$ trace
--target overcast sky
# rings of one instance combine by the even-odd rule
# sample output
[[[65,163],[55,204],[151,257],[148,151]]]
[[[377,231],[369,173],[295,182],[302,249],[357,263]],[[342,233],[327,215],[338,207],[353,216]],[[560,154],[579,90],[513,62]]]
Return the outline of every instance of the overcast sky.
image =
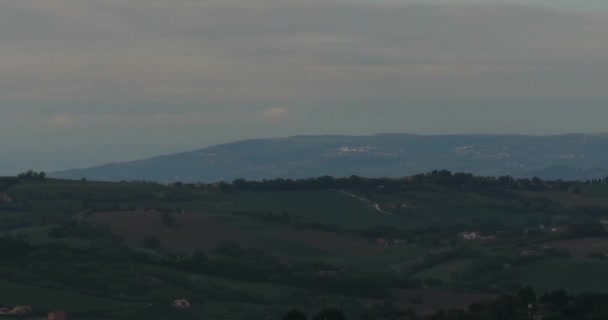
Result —
[[[608,0],[424,0],[90,0],[21,0],[0,2],[0,174],[9,174],[29,168],[52,170],[86,166],[193,149],[240,139],[305,134],[367,134],[387,132],[436,133],[519,133],[542,134],[608,131]]]

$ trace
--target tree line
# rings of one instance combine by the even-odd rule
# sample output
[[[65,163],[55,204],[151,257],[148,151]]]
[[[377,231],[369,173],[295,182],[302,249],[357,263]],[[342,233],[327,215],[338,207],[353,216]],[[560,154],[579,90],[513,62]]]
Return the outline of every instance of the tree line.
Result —
[[[386,304],[377,314],[366,314],[360,315],[353,319],[372,320],[376,319],[391,320],[519,320],[540,319],[551,320],[584,319],[595,320],[608,319],[608,294],[585,293],[579,294],[570,294],[563,290],[550,291],[538,296],[531,287],[524,287],[512,294],[505,295],[490,301],[474,303],[467,308],[459,309],[440,310],[430,315],[418,315],[413,308],[401,309],[390,304]],[[325,308],[318,312],[310,320],[348,320],[347,316],[338,308]],[[304,312],[297,310],[291,310],[283,316],[281,320],[308,320],[308,316]]]
[[[543,180],[537,177],[529,178],[516,178],[509,176],[475,176],[471,173],[453,172],[446,170],[436,170],[431,172],[400,178],[366,178],[355,175],[343,178],[335,178],[331,176],[326,176],[304,179],[286,179],[280,178],[260,181],[237,179],[230,184],[223,184],[223,188],[229,188],[235,190],[260,191],[283,190],[339,189],[344,188],[372,188],[399,189],[410,186],[423,185],[436,185],[457,188],[477,189],[500,188],[527,191],[572,191],[575,187],[585,182],[577,181],[551,180]]]

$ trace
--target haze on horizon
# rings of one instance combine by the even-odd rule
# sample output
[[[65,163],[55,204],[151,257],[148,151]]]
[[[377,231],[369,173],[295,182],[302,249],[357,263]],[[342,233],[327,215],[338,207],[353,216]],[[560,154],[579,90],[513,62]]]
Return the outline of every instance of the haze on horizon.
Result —
[[[369,134],[385,132],[438,133],[492,133],[547,134],[607,131],[608,45],[608,2],[596,0],[425,0],[63,0],[0,1],[0,122],[1,174],[12,174],[30,168],[49,171],[107,163],[194,149],[240,139],[305,134]]]

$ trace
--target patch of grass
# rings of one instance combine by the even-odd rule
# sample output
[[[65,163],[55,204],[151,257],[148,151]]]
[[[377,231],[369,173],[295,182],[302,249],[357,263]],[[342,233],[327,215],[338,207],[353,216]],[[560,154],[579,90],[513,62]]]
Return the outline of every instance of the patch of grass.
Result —
[[[331,259],[340,261],[344,259],[349,261],[353,260],[369,260],[369,256],[377,257],[376,253],[381,253],[386,251],[359,238],[354,238],[338,233],[325,232],[311,229],[298,229],[289,224],[271,222],[242,216],[225,215],[227,216],[213,216],[217,220],[226,223],[256,238],[265,250],[293,261],[302,260],[327,260]]]
[[[464,269],[473,261],[469,259],[458,259],[456,260],[451,260],[432,267],[424,270],[414,275],[414,277],[418,277],[423,279],[427,278],[431,278],[440,279],[447,282],[451,281],[451,275]]]
[[[240,230],[231,226],[215,220],[212,216],[197,214],[173,214],[177,224],[176,228],[169,227],[163,224],[160,212],[151,211],[147,212],[140,211],[139,212],[111,212],[94,214],[89,217],[90,221],[107,225],[117,234],[124,238],[131,245],[140,245],[143,238],[147,236],[157,236],[161,241],[163,248],[176,252],[185,252],[202,249],[208,252],[214,249],[217,243],[221,241],[235,241],[246,247],[260,247],[255,238],[245,231]]]
[[[581,195],[574,194],[570,192],[525,192],[524,194],[533,198],[543,198],[560,204],[567,207],[580,207],[585,206],[608,207],[608,189],[606,193],[593,191],[589,192],[586,191]]]
[[[180,277],[186,279],[193,284],[217,286],[224,287],[258,296],[272,298],[277,298],[285,294],[299,292],[303,292],[303,290],[286,286],[275,285],[270,283],[250,282],[233,280],[209,276],[200,274],[196,274],[178,270],[148,265],[139,265],[138,270],[152,276],[165,276]]]
[[[312,246],[307,244],[295,241],[283,239],[279,239],[269,236],[267,237],[261,238],[264,242],[264,248],[267,248],[273,252],[278,254],[283,257],[287,257],[290,261],[305,260],[313,260],[330,255],[329,253],[321,248]]]
[[[522,283],[530,284],[538,291],[561,289],[577,293],[590,291],[601,293],[608,293],[608,289],[605,284],[608,283],[608,261],[581,259],[583,260],[567,259],[543,259],[522,267],[520,279]]]
[[[592,185],[583,185],[579,188],[581,188],[581,193],[586,196],[593,197],[601,197],[605,198],[608,197],[608,184],[594,184]]]
[[[77,293],[16,283],[5,280],[0,280],[0,303],[12,305],[30,305],[39,310],[43,311],[55,309],[63,309],[72,312],[85,312],[93,310],[112,310],[127,307],[131,304],[125,302],[84,295]]]
[[[26,238],[29,242],[33,244],[37,244],[44,243],[49,241],[49,232],[53,229],[54,225],[47,226],[38,226],[22,228],[12,230],[7,233],[18,237],[22,236]]]
[[[313,191],[271,191],[249,192],[239,192],[234,195],[234,209],[242,211],[271,211],[277,213],[285,212],[294,218],[300,216],[312,221],[349,228],[362,228],[379,225],[384,226],[389,226],[403,223],[403,218],[380,214],[364,202],[334,190],[315,190]]]
[[[288,306],[267,305],[263,305],[247,303],[243,303],[219,301],[210,300],[205,302],[205,303],[196,314],[202,319],[266,319],[272,316],[278,318],[284,315],[289,310],[290,310]]]
[[[404,262],[415,258],[423,254],[424,250],[414,246],[396,246],[387,248],[387,250],[371,257],[365,256],[357,256],[353,255],[347,256],[330,256],[323,258],[326,262],[349,269],[362,270],[370,272],[387,272],[392,264],[400,264]]]

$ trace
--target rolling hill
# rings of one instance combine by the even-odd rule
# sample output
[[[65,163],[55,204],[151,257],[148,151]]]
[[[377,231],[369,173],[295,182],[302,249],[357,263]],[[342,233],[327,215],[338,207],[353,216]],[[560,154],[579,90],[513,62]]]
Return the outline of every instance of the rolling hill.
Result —
[[[326,175],[339,176],[396,177],[405,176],[438,169],[473,173],[477,175],[511,175],[517,177],[528,177],[537,176],[547,179],[586,179],[608,175],[608,135],[590,135],[578,134],[551,136],[487,135],[446,135],[426,136],[407,134],[380,134],[371,136],[299,136],[284,138],[247,140],[209,147],[199,150],[122,163],[113,163],[91,168],[78,169],[52,173],[51,177],[73,179],[84,178],[109,181],[130,180],[151,180],[163,182],[179,181],[192,182],[230,181],[237,178],[256,180],[278,178],[302,178]]]
[[[608,181],[592,183],[497,179],[437,172],[411,179],[317,178],[293,182],[280,179],[263,182],[241,181],[224,184],[162,184],[146,182],[108,182],[50,179],[36,174],[18,177],[0,177],[0,191],[13,201],[0,201],[0,287],[0,306],[28,305],[33,307],[32,319],[43,317],[51,310],[65,310],[79,319],[225,319],[248,320],[279,318],[294,307],[311,315],[326,307],[339,307],[352,320],[368,315],[381,320],[388,305],[399,310],[413,308],[421,320],[441,309],[466,308],[471,304],[492,300],[528,285],[538,293],[561,289],[578,293],[608,293],[605,274],[608,233],[604,223],[608,218]],[[186,299],[192,303],[189,309],[172,308],[173,299]]]

